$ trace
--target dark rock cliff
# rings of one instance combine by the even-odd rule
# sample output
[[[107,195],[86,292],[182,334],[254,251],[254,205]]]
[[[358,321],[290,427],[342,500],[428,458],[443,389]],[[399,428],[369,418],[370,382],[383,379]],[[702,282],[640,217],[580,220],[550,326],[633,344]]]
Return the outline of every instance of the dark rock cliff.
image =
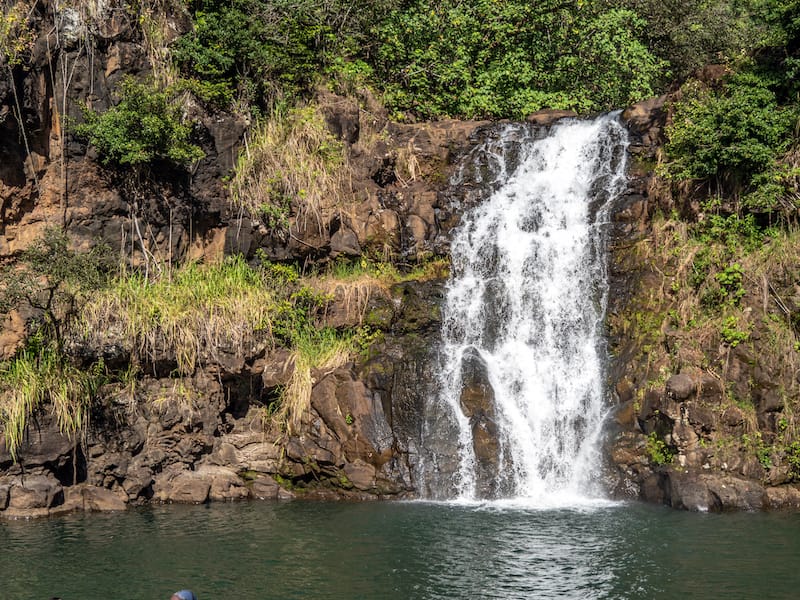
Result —
[[[636,498],[684,509],[718,511],[800,507],[800,492],[786,458],[774,450],[792,415],[788,408],[797,396],[798,388],[791,356],[778,351],[775,339],[784,318],[780,298],[793,296],[791,285],[776,277],[772,295],[742,291],[744,312],[753,315],[752,333],[745,344],[724,344],[718,335],[689,320],[690,328],[677,326],[675,316],[683,310],[675,276],[681,264],[689,264],[693,256],[675,240],[683,239],[676,229],[698,219],[698,202],[677,192],[654,172],[664,141],[663,130],[670,117],[669,95],[632,106],[623,115],[631,135],[631,163],[629,191],[615,216],[616,229],[611,258],[612,283],[608,319],[612,360],[609,383],[618,405],[608,430],[609,485],[620,498]],[[709,67],[702,76],[713,79],[721,74]],[[664,222],[663,214],[679,217]]]

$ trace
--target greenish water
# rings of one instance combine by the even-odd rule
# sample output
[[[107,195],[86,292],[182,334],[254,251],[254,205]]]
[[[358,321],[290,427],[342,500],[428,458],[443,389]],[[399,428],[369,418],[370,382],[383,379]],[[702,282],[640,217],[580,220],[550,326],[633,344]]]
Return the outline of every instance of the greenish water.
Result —
[[[47,520],[0,523],[0,600],[61,598],[65,600],[134,599],[167,600],[174,590],[190,586],[201,599],[312,599],[637,598],[800,598],[800,514],[694,514],[635,504],[576,510],[539,510],[416,503],[318,503],[294,502],[151,507],[118,514],[80,514]]]

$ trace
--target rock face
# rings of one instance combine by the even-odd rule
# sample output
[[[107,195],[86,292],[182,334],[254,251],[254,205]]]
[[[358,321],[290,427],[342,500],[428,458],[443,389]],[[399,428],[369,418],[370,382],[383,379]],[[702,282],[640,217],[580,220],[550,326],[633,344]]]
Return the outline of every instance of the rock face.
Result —
[[[245,499],[289,499],[297,497],[343,497],[360,499],[414,495],[410,453],[418,403],[423,403],[431,349],[439,326],[438,300],[442,297],[440,282],[397,284],[388,298],[373,301],[373,309],[388,311],[384,341],[372,350],[370,359],[358,365],[351,363],[327,372],[312,372],[313,384],[309,406],[295,430],[270,417],[266,407],[291,374],[284,355],[245,357],[235,372],[219,364],[207,364],[191,377],[144,377],[131,389],[115,389],[93,413],[93,426],[84,440],[62,434],[50,414],[43,411],[29,428],[14,462],[0,440],[0,515],[11,517],[48,515],[70,510],[118,510],[126,504],[150,501],[193,503]]]
[[[787,392],[795,383],[784,386],[787,376],[780,365],[766,363],[744,344],[732,347],[697,342],[697,334],[679,329],[670,324],[670,311],[679,310],[666,290],[671,282],[664,274],[667,270],[660,262],[652,218],[656,212],[688,211],[691,219],[698,208],[692,204],[677,205],[670,190],[653,172],[652,165],[663,141],[663,129],[669,118],[668,97],[659,97],[628,108],[623,114],[631,135],[630,190],[617,209],[611,263],[611,290],[609,306],[610,344],[613,356],[609,380],[619,403],[607,437],[608,481],[617,496],[663,503],[680,509],[720,511],[796,507],[800,489],[790,463],[790,451],[779,452],[781,436],[789,421],[782,413]],[[769,334],[754,328],[754,345]],[[758,310],[763,304],[759,297],[748,310]],[[720,76],[712,69],[708,77]]]
[[[0,263],[11,262],[51,225],[61,226],[81,250],[102,242],[121,251],[124,261],[137,268],[155,260],[175,265],[188,260],[215,261],[228,252],[252,257],[258,249],[268,260],[312,263],[367,254],[409,261],[445,255],[451,230],[458,222],[458,211],[446,190],[454,163],[474,142],[486,123],[450,121],[413,125],[389,123],[382,108],[366,95],[360,102],[320,90],[318,100],[329,129],[346,147],[350,181],[345,206],[323,206],[317,218],[306,224],[295,205],[289,217],[291,236],[279,235],[232,207],[226,184],[248,125],[241,117],[208,107],[191,97],[184,107],[205,157],[189,171],[160,163],[133,179],[127,171],[103,167],[94,151],[69,134],[69,124],[82,118],[81,105],[101,112],[113,105],[123,76],[149,77],[154,71],[140,24],[119,0],[102,0],[90,11],[66,12],[60,4],[46,0],[37,3],[32,16],[37,36],[29,69],[7,67],[0,57]],[[432,358],[438,333],[441,281],[403,283],[372,299],[363,314],[353,315],[346,297],[334,296],[325,324],[340,329],[366,323],[381,335],[366,359],[328,371],[313,372],[310,401],[296,428],[286,428],[270,417],[269,409],[295,368],[286,350],[257,347],[240,353],[221,350],[186,377],[174,376],[175,356],[154,356],[151,367],[129,387],[107,386],[93,410],[91,428],[79,438],[63,435],[46,408],[33,416],[14,461],[0,438],[0,514],[10,517],[52,514],[68,510],[115,510],[124,504],[150,501],[195,503],[246,498],[283,499],[304,496],[367,498],[415,494],[411,464],[419,410],[432,386]],[[35,311],[9,313],[0,327],[0,360],[12,357],[24,340]],[[114,339],[111,331],[103,348],[69,347],[77,362],[85,355],[102,356],[109,366],[124,367],[131,355],[130,340]],[[187,22],[173,13],[166,24],[171,37],[186,32]]]

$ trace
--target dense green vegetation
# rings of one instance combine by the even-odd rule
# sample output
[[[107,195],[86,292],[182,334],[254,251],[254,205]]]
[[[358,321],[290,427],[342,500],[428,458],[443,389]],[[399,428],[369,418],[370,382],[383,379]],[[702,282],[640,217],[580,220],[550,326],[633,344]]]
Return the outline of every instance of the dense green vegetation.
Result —
[[[638,37],[646,24],[631,11],[624,9],[604,10],[596,3],[550,1],[533,3],[481,1],[466,3],[450,1],[435,3],[420,1],[399,6],[376,31],[380,44],[375,60],[376,74],[385,87],[389,106],[425,117],[450,116],[521,116],[542,108],[573,108],[584,111],[605,109],[652,95],[661,64],[648,50]]]
[[[318,0],[233,0],[196,0],[188,5],[195,28],[173,45],[173,55],[182,72],[217,99],[237,98],[240,105],[262,108],[308,94],[324,74],[335,83],[356,80],[384,92],[387,105],[397,116],[404,113],[416,117],[462,116],[519,117],[539,108],[573,108],[583,111],[604,110],[655,94],[671,81],[711,62],[734,64],[755,52],[789,46],[796,27],[793,3],[774,0],[710,0],[696,3],[648,0],[549,0],[538,2],[479,0],[467,3],[456,0],[383,0],[379,2],[322,2]],[[796,69],[793,58],[782,67]]]
[[[167,160],[179,165],[188,164],[203,157],[201,149],[190,141],[192,126],[183,120],[175,89],[161,89],[153,84],[143,84],[127,77],[122,83],[119,103],[101,114],[89,109],[84,110],[84,123],[75,127],[75,134],[88,140],[97,150],[103,163],[121,166],[135,166],[150,163],[156,160]]]
[[[188,3],[193,21],[193,30],[178,40],[173,49],[173,54],[185,77],[213,87],[216,99],[234,97],[257,108],[269,107],[279,100],[292,99],[307,93],[316,82],[321,71],[334,69],[341,59],[363,51],[370,44],[369,33],[373,22],[380,21],[392,0],[367,1],[273,0],[194,0]]]
[[[762,34],[758,44],[745,54],[727,64],[728,74],[718,80],[690,80],[682,87],[680,96],[673,106],[673,119],[666,131],[667,140],[664,173],[676,182],[691,182],[700,196],[716,197],[722,213],[744,216],[749,213],[768,215],[759,222],[773,223],[778,216],[785,221],[795,221],[798,167],[795,153],[797,128],[800,109],[795,73],[798,55],[800,8],[797,2],[771,2],[751,3],[759,8],[756,30]]]

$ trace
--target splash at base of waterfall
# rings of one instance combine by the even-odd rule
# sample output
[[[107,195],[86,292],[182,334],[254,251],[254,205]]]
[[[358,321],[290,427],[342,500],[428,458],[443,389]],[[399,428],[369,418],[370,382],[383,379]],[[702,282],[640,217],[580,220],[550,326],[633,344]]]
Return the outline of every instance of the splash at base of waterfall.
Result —
[[[559,122],[546,137],[535,137],[536,129],[520,124],[505,125],[468,156],[454,185],[478,184],[488,191],[487,198],[465,214],[452,243],[452,272],[443,309],[442,362],[439,379],[440,395],[424,419],[418,476],[426,497],[471,502],[489,500],[528,506],[574,506],[602,502],[602,490],[598,484],[600,436],[606,409],[604,384],[605,345],[602,337],[607,295],[606,235],[609,207],[624,186],[627,133],[614,114],[592,120]],[[448,450],[438,440],[453,435],[459,441]]]

